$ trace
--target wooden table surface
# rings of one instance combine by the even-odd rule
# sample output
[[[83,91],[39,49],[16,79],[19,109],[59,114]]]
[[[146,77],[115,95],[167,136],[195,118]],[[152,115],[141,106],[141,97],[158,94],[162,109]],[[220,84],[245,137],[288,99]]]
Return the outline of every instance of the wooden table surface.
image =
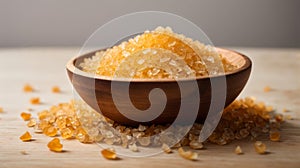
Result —
[[[245,141],[236,141],[228,145],[222,146],[210,144],[205,147],[208,149],[198,151],[200,156],[198,161],[190,161],[182,159],[177,153],[169,154],[162,154],[150,157],[142,158],[136,158],[122,157],[122,159],[117,161],[110,161],[103,158],[100,154],[100,147],[95,144],[82,144],[75,140],[62,140],[66,152],[62,153],[54,153],[49,151],[46,145],[51,138],[37,134],[33,134],[35,141],[25,143],[19,140],[19,136],[27,130],[33,133],[32,129],[28,129],[20,117],[20,113],[29,107],[34,109],[33,114],[36,114],[40,110],[47,109],[52,105],[62,102],[66,102],[73,98],[72,89],[66,75],[65,66],[66,62],[72,57],[76,55],[79,50],[78,48],[13,48],[9,49],[0,49],[0,107],[3,107],[5,113],[0,113],[0,168],[8,167],[9,168],[17,167],[22,168],[28,167],[35,168],[50,167],[70,167],[74,168],[81,167],[156,167],[254,167],[279,167],[296,168],[300,167],[300,125],[299,121],[300,115],[300,49],[233,48],[247,55],[253,60],[253,71],[249,82],[240,97],[253,96],[275,107],[280,113],[284,107],[290,110],[289,114],[295,118],[286,122],[282,127],[282,142],[265,142],[268,148],[271,153],[267,155],[260,155],[256,154],[253,148],[253,142]],[[25,83],[30,83],[38,90],[33,93],[23,93],[22,89]],[[29,99],[35,96],[40,97],[43,103],[35,106],[29,104]],[[237,144],[243,148],[245,155],[237,155],[232,152]],[[55,85],[60,86],[63,91],[61,94],[53,94],[50,89]],[[267,93],[263,92],[263,88],[268,85],[275,90]],[[21,151],[26,151],[28,155],[21,154]]]

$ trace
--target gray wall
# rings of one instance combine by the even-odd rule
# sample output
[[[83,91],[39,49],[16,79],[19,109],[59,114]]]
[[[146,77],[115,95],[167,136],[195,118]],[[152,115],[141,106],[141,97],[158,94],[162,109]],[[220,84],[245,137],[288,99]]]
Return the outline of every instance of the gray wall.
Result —
[[[211,39],[215,45],[262,47],[300,47],[300,1],[296,0],[109,0],[80,0],[82,1],[71,0],[0,0],[0,47],[46,46],[80,46],[93,31],[106,22],[121,15],[137,11],[148,10],[157,10],[175,13],[184,17],[192,21],[202,28]]]

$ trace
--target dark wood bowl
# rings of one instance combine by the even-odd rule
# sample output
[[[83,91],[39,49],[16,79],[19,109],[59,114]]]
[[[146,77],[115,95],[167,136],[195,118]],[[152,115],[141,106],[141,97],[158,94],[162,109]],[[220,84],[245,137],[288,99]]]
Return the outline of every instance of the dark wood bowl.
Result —
[[[176,118],[180,108],[181,96],[178,84],[175,80],[150,80],[136,79],[130,82],[129,90],[131,102],[137,109],[144,110],[150,107],[150,102],[148,97],[151,90],[155,88],[161,88],[165,93],[167,98],[167,102],[164,110],[158,117],[151,121],[145,122],[139,122],[129,119],[121,113],[118,110],[114,103],[111,92],[111,82],[113,81],[108,78],[103,77],[84,72],[80,70],[79,65],[83,60],[85,58],[93,56],[96,51],[95,51],[70,60],[67,65],[67,72],[70,80],[73,86],[82,99],[91,107],[105,116],[118,123],[125,125],[130,125],[134,126],[140,124],[148,125],[151,124],[171,124]],[[227,86],[226,99],[224,108],[234,101],[240,93],[246,84],[250,75],[252,63],[250,59],[246,56],[237,52],[225,49],[217,48],[217,50],[233,64],[238,66],[238,69],[225,74],[226,82]],[[198,113],[196,121],[202,123],[205,121],[210,106],[214,104],[211,100],[212,96],[211,93],[211,79],[216,81],[224,79],[224,75],[218,75],[220,76],[206,77],[200,77],[196,79],[199,89],[197,89],[200,95],[200,100]],[[118,95],[122,100],[122,96],[129,92],[121,89],[117,90]],[[117,80],[113,79],[117,84],[121,85],[128,84],[129,81],[123,80]],[[186,112],[186,117],[189,117],[189,112]],[[189,82],[189,80],[185,80],[182,82]],[[126,111],[126,104],[124,108]]]

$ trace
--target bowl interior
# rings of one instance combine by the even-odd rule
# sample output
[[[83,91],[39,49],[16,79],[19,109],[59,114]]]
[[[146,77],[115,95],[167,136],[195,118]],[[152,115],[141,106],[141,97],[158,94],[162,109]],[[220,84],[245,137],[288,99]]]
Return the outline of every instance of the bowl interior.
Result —
[[[172,79],[127,79],[121,78],[123,79],[114,78],[100,75],[96,75],[91,73],[84,72],[80,66],[80,65],[86,58],[90,58],[95,55],[96,52],[103,50],[104,49],[100,49],[100,50],[95,51],[76,57],[69,61],[67,65],[67,69],[84,76],[97,79],[109,80],[126,81],[130,80],[132,82],[173,82],[176,80]],[[222,56],[222,57],[226,58],[228,62],[237,67],[237,68],[232,71],[228,72],[224,74],[218,75],[213,76],[213,77],[222,76],[235,73],[243,70],[248,68],[251,64],[251,60],[249,58],[242,54],[235,51],[230,50],[221,48],[216,48],[217,52],[219,52]],[[200,77],[196,77],[196,79],[207,78],[211,78],[211,76],[198,76]],[[181,80],[189,80],[188,78],[186,79],[178,79]]]

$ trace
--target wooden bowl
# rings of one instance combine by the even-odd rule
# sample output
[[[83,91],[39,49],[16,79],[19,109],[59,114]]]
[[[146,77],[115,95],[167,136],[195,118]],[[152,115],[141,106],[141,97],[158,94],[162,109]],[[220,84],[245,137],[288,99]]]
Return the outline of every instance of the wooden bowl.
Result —
[[[111,80],[107,78],[87,73],[80,70],[79,65],[83,60],[85,58],[93,56],[96,51],[95,51],[70,60],[67,65],[67,72],[70,80],[75,89],[82,99],[91,107],[105,116],[118,123],[125,125],[130,125],[134,126],[140,124],[148,125],[151,124],[171,124],[176,118],[180,108],[181,97],[178,83],[174,80],[168,80],[162,81],[154,80],[150,81],[148,80],[136,79],[130,82],[129,92],[132,103],[135,107],[141,110],[145,110],[150,107],[150,104],[148,96],[150,91],[155,88],[161,88],[165,93],[167,98],[167,102],[164,110],[158,117],[151,121],[147,122],[139,122],[129,119],[119,112],[114,103],[111,92]],[[250,59],[246,56],[237,52],[225,49],[217,48],[217,50],[233,64],[238,66],[238,69],[225,74],[227,86],[226,99],[224,108],[236,99],[246,84],[250,75],[252,63]],[[220,76],[208,77],[200,77],[196,79],[199,88],[200,100],[198,113],[196,121],[202,123],[205,121],[210,105],[214,103],[211,100],[211,79],[216,80],[223,78],[224,80],[224,75]],[[121,89],[117,90],[118,94],[122,98],[128,91],[127,91]],[[120,85],[128,84],[129,81],[119,80],[112,79]],[[186,111],[186,117],[189,117],[189,113]],[[185,82],[189,82],[187,79]]]

